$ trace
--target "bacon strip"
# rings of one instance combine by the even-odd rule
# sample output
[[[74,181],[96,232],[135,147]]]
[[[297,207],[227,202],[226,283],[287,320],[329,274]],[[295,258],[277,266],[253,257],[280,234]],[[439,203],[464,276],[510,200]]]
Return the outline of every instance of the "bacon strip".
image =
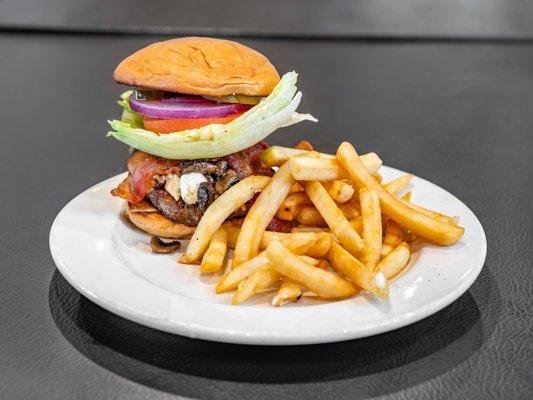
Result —
[[[265,230],[269,231],[282,232],[286,233],[290,233],[292,228],[292,224],[288,221],[281,220],[276,217],[273,217],[273,218]]]
[[[181,171],[192,163],[200,161],[180,160],[173,160],[157,157],[141,151],[137,151],[128,159],[128,167],[129,173],[128,177],[113,190],[111,194],[122,198],[134,205],[142,201],[148,193],[152,191],[156,185],[155,176],[173,173],[179,174]],[[238,153],[232,154],[222,158],[227,160],[231,168],[235,170],[239,179],[243,179],[248,176],[253,174],[264,175],[271,175],[271,171],[260,167],[259,154],[268,146],[264,142],[260,142],[255,145]]]
[[[137,151],[128,159],[128,167],[129,175],[124,181],[120,183],[118,187],[110,192],[115,196],[120,197],[135,205],[142,201],[146,194],[152,190],[155,186],[156,182],[154,178],[157,175],[165,175],[171,173],[178,173],[181,169],[183,161],[165,159],[148,154],[141,151]]]
[[[131,184],[132,178],[131,174],[127,174],[129,175],[115,188],[110,192],[114,196],[122,198],[132,204],[133,204],[135,200],[133,193],[131,191]],[[134,203],[136,204],[139,202]]]
[[[247,157],[251,164],[255,175],[261,175],[272,176],[273,174],[272,169],[261,166],[260,157],[261,154],[268,146],[267,142],[262,141],[242,151],[243,154]]]
[[[181,161],[165,159],[148,154],[141,151],[137,151],[128,159],[128,169],[132,177],[130,187],[134,200],[129,202],[135,204],[141,201],[145,196],[149,192],[154,188],[156,183],[154,177],[157,175],[165,175],[171,173],[179,173],[181,166]]]

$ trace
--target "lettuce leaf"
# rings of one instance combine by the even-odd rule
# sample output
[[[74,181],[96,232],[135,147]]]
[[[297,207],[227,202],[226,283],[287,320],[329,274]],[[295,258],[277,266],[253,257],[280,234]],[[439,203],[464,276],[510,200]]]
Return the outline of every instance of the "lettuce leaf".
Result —
[[[292,71],[283,76],[281,80],[268,97],[264,98],[261,102],[239,117],[227,124],[213,124],[200,128],[160,135],[143,129],[134,122],[127,120],[119,120],[108,121],[114,131],[108,132],[108,136],[112,136],[134,148],[162,157],[172,159],[194,159],[219,157],[240,151],[262,140],[277,129],[307,120],[317,122],[315,118],[309,114],[300,114],[295,111],[300,102],[302,94],[296,89],[297,74]],[[123,110],[129,109],[127,99],[122,98],[127,105]]]
[[[134,91],[130,90],[125,92],[121,96],[121,100],[117,101],[118,105],[123,108],[122,116],[121,117],[121,122],[129,124],[133,128],[142,128],[144,127],[142,115],[135,112],[131,109],[128,101],[133,92]]]

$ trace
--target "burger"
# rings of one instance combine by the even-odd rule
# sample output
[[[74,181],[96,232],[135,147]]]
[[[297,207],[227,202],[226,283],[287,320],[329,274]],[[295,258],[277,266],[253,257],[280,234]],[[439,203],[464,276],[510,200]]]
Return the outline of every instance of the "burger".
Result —
[[[251,175],[273,175],[273,170],[260,166],[259,155],[268,146],[263,140],[277,129],[307,120],[317,122],[311,115],[296,112],[302,95],[296,89],[297,74],[291,71],[281,77],[274,66],[260,53],[237,42],[211,38],[185,37],[152,44],[127,57],[115,69],[113,77],[117,83],[131,86],[132,90],[123,93],[118,103],[123,109],[121,119],[109,121],[112,130],[107,134],[130,146],[132,152],[127,163],[128,175],[111,193],[127,201],[126,214],[134,225],[154,236],[178,239],[190,237],[203,214],[212,202],[234,184]],[[243,218],[251,205],[247,204],[232,214],[229,218]],[[273,230],[284,230],[283,222],[274,220],[269,227]]]

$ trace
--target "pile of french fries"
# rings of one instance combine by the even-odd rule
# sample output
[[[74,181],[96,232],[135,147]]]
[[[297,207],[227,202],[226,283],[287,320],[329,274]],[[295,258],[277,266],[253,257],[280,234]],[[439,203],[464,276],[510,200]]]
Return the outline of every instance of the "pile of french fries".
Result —
[[[272,305],[278,306],[297,301],[305,292],[323,299],[341,299],[354,296],[365,290],[381,298],[389,298],[389,282],[409,267],[413,248],[425,241],[444,246],[457,242],[464,235],[464,229],[458,226],[456,219],[410,203],[410,192],[400,197],[412,178],[409,174],[383,184],[378,171],[383,162],[374,152],[359,156],[351,143],[343,142],[334,156],[314,151],[310,144],[304,143],[294,149],[276,146],[269,147],[261,155],[262,166],[278,168],[273,177],[251,176],[239,182],[215,200],[205,213],[196,229],[186,250],[180,261],[189,264],[200,264],[200,273],[216,273],[224,267],[228,248],[234,249],[233,259],[215,288],[217,293],[235,291],[231,304],[239,304],[262,292],[273,290]],[[254,197],[257,192],[261,192],[239,226],[226,221],[230,215]],[[265,231],[274,216],[286,221],[291,221],[293,226],[291,233]]]

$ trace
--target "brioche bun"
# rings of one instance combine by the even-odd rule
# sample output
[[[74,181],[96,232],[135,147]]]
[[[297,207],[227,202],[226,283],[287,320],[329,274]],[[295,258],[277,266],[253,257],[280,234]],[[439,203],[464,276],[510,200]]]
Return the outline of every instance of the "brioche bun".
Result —
[[[266,96],[271,92],[280,79],[278,72],[268,59],[258,52],[237,42],[220,39],[200,37],[185,37],[152,44],[134,53],[122,61],[115,70],[113,77],[116,82],[135,87],[196,95],[217,96],[224,96],[236,94],[252,96]]]
[[[162,215],[159,211],[141,211],[128,204],[126,210],[126,214],[131,222],[136,226],[149,234],[164,238],[183,239],[189,239],[192,235],[196,227],[191,227],[171,220]]]

